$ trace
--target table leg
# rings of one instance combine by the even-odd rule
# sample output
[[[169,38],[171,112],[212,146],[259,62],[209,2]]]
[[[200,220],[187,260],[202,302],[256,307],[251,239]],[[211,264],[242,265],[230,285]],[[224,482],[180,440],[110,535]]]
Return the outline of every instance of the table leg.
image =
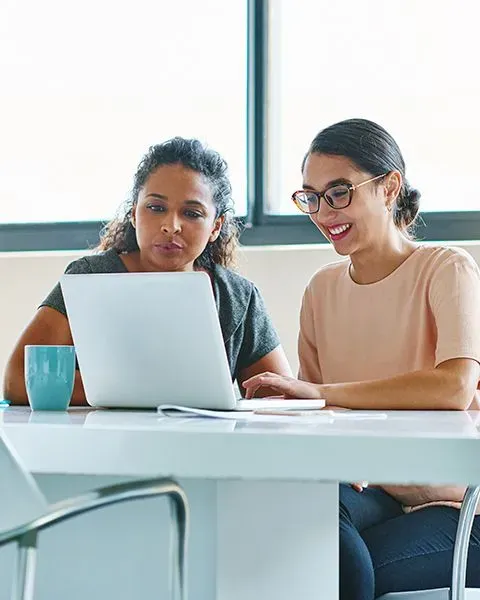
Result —
[[[335,483],[236,481],[217,483],[217,600],[249,600],[255,598],[266,600],[292,600],[299,597],[303,600],[338,599],[338,487]]]

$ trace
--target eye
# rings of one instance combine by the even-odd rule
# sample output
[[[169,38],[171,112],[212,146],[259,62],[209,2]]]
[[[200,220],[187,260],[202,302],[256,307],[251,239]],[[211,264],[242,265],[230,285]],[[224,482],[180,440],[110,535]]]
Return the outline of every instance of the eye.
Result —
[[[326,196],[327,195],[334,199],[341,199],[348,195],[349,191],[347,187],[345,186],[340,185],[332,188],[326,192]]]
[[[190,209],[185,211],[185,215],[190,218],[194,219],[198,219],[203,217],[203,214],[197,211],[191,210]]]
[[[346,207],[349,203],[350,198],[348,186],[344,185],[338,185],[333,187],[326,191],[324,195],[326,200],[331,207],[339,209]]]
[[[157,204],[148,204],[147,207],[147,209],[152,211],[153,212],[163,212],[165,209],[165,207],[161,205]]]

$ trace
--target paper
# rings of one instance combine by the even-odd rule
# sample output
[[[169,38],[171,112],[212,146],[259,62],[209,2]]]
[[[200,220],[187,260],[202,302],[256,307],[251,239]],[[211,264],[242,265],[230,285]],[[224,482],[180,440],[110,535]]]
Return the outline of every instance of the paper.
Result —
[[[171,417],[194,417],[199,416],[204,417],[224,419],[232,419],[247,418],[253,416],[253,412],[247,411],[218,411],[206,409],[200,409],[188,407],[184,407],[175,405],[160,405],[157,410],[159,414]]]
[[[303,423],[322,422],[336,419],[343,420],[386,419],[388,414],[374,411],[362,411],[317,409],[307,410],[300,410],[261,409],[254,411],[218,411],[206,409],[202,409],[165,404],[158,407],[158,413],[163,416],[174,417],[202,417],[231,420],[260,421],[272,421]]]

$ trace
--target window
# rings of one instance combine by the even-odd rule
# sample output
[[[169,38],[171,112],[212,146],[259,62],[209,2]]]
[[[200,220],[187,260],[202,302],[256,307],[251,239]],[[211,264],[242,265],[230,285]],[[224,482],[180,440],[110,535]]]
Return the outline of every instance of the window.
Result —
[[[176,135],[199,138],[221,153],[229,163],[238,214],[246,213],[246,47],[247,7],[244,1],[227,2],[220,0],[161,2],[142,0],[123,2],[88,0],[78,3],[55,0],[4,0],[0,5],[0,67],[2,92],[0,96],[0,223],[37,223],[105,220],[111,218],[130,190],[136,166],[149,145]]]
[[[475,3],[438,0],[434,6],[414,0],[339,0],[333,3],[323,0],[181,0],[177,2],[90,0],[77,4],[54,0],[3,0],[0,6],[0,250],[82,249],[97,242],[101,221],[109,219],[128,194],[137,163],[149,145],[176,135],[198,137],[220,152],[229,163],[237,210],[247,223],[241,239],[244,244],[318,243],[325,241],[308,219],[295,211],[290,194],[301,185],[300,163],[315,133],[337,120],[360,115],[380,123],[395,136],[404,154],[409,182],[422,193],[423,223],[417,234],[424,240],[480,240],[480,203],[477,199],[477,141],[480,137],[480,73],[476,65]]]
[[[410,183],[422,193],[422,211],[470,211],[480,209],[478,194],[478,141],[480,137],[480,74],[478,67],[478,36],[475,3],[438,0],[434,5],[416,0],[362,0],[340,0],[333,2],[314,0],[277,0],[271,3],[270,46],[271,50],[270,77],[272,110],[269,115],[270,147],[269,192],[266,211],[272,215],[296,213],[290,194],[301,186],[300,166],[303,156],[316,133],[329,124],[351,117],[365,117],[380,123],[394,136],[403,151]]]

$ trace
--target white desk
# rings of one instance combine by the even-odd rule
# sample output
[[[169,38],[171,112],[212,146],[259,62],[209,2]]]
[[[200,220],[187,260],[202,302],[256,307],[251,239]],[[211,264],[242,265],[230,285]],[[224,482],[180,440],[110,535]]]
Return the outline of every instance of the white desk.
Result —
[[[304,600],[335,599],[337,595],[337,482],[365,480],[394,483],[480,483],[480,432],[480,413],[444,412],[392,412],[386,420],[337,420],[311,425],[200,420],[159,419],[155,413],[75,410],[68,413],[33,413],[21,408],[0,411],[0,425],[51,501],[117,479],[163,475],[176,477],[187,489],[192,508],[192,530],[190,550],[190,598],[202,600],[289,600],[299,596]],[[42,535],[37,598],[114,598],[118,600],[165,597],[167,554],[166,509],[161,501],[148,500],[85,517]],[[0,600],[7,599],[9,557],[0,553]]]

